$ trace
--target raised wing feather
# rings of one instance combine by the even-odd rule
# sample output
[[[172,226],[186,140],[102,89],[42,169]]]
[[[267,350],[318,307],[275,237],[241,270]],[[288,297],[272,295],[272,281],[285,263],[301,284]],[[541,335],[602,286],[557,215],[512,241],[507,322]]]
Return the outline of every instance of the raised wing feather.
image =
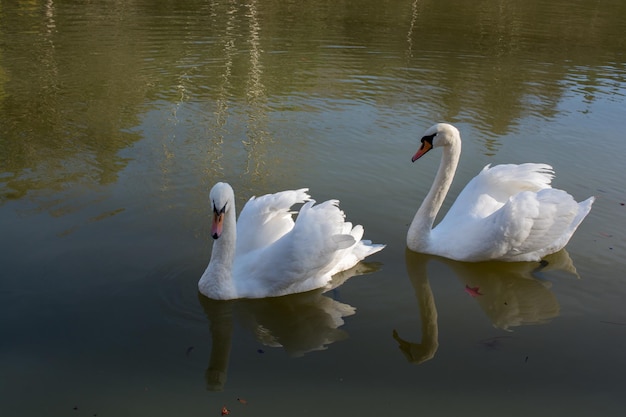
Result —
[[[538,191],[549,187],[554,174],[552,167],[546,164],[526,163],[521,165],[509,164],[498,165],[493,167],[486,165],[481,172],[471,180],[459,195],[450,210],[448,216],[468,216],[482,218],[490,215],[504,205],[510,197],[524,191]]]
[[[235,262],[233,274],[237,281],[238,291],[250,298],[262,293],[269,293],[279,295],[306,291],[328,285],[336,268],[337,263],[354,248],[357,243],[349,223],[346,223],[344,214],[337,206],[337,200],[330,200],[315,206],[312,200],[302,206],[292,230],[270,245],[237,257]],[[382,249],[383,245],[378,245],[371,253]],[[353,257],[354,261],[349,268],[362,259]],[[254,275],[254,280],[245,279]]]
[[[289,190],[257,197],[252,197],[244,206],[237,221],[237,256],[271,245],[295,227],[290,209],[293,205],[310,200],[307,187],[296,190]]]

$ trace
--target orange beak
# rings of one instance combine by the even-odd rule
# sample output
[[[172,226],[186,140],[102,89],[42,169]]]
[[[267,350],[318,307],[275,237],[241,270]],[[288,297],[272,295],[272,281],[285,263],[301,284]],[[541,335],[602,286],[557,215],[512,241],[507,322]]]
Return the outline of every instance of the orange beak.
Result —
[[[214,239],[218,239],[221,236],[223,228],[224,212],[215,213],[214,211],[213,216],[213,218],[211,230],[211,235]]]
[[[416,152],[412,158],[412,162],[414,162],[425,154],[433,148],[432,143],[426,140],[422,140],[422,144],[418,151]]]

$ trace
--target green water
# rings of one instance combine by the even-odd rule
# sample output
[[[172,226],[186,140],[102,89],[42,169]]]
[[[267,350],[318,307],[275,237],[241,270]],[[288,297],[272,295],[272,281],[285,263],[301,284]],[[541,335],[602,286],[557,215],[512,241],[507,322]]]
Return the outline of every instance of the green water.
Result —
[[[48,0],[0,3],[0,412],[4,416],[217,416],[225,405],[233,416],[407,415],[622,416],[626,369],[626,278],[625,184],[626,4],[620,1],[266,1],[88,2]],[[542,270],[535,264],[463,264],[405,252],[407,226],[431,184],[439,160],[435,155],[410,164],[422,130],[443,119],[459,127],[464,139],[462,160],[444,210],[469,180],[487,164],[531,162],[552,163],[557,174],[553,184],[581,200],[595,194],[596,204],[567,247]],[[325,294],[316,292],[277,299],[215,303],[197,294],[197,282],[210,256],[208,190],[217,180],[229,181],[236,191],[238,208],[252,195],[308,186],[315,199],[339,198],[349,220],[365,225],[366,238],[388,245],[365,266],[366,273]],[[467,288],[478,288],[483,295],[472,297]]]

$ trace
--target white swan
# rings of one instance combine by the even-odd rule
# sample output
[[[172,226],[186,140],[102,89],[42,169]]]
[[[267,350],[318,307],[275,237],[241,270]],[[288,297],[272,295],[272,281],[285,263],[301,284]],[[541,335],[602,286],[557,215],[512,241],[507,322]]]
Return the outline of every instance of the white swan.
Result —
[[[230,185],[220,182],[213,187],[210,193],[213,216],[211,235],[215,240],[209,264],[198,283],[199,292],[212,299],[258,298],[278,296],[306,291],[329,286],[332,275],[350,268],[366,257],[383,249],[385,245],[375,244],[361,239],[365,229],[345,221],[345,215],[338,207],[338,200],[332,200],[316,205],[307,193],[308,189],[291,190],[251,198],[244,207],[236,221],[234,192]],[[294,223],[290,209],[296,203],[304,203]]]
[[[513,261],[537,261],[547,255],[558,251],[565,246],[579,225],[591,209],[594,196],[578,204],[567,192],[551,188],[550,184],[554,174],[551,165],[530,163],[487,166],[469,182],[459,195],[443,220],[433,229],[435,218],[451,185],[461,152],[461,140],[459,131],[451,124],[439,123],[426,130],[421,140],[422,145],[412,158],[413,163],[433,148],[442,147],[443,153],[439,168],[431,188],[411,223],[407,236],[407,246],[412,251],[440,256],[460,261],[481,261],[490,260]]]

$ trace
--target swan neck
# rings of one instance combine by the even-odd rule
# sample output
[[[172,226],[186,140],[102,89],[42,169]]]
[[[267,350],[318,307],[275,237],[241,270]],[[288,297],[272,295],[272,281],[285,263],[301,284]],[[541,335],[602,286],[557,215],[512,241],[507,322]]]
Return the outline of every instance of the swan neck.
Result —
[[[428,242],[434,222],[452,183],[459,160],[461,149],[461,144],[460,140],[444,147],[440,164],[436,175],[432,185],[429,191],[415,215],[410,227],[407,241],[409,248],[416,249],[423,248]]]
[[[234,284],[232,278],[232,271],[236,250],[236,219],[234,203],[233,202],[231,209],[226,212],[221,236],[214,241],[209,264],[198,284],[200,292],[209,297],[215,299],[227,299],[234,298]]]

